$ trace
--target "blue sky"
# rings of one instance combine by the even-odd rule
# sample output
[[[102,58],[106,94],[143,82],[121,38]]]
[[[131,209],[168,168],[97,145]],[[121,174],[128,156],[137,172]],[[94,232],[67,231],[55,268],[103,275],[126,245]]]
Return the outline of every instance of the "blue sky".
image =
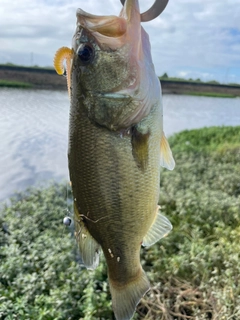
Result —
[[[188,78],[199,78],[205,81],[216,80],[225,83],[240,83],[240,0],[170,0],[163,14],[153,21],[142,24],[149,34],[152,46],[152,53],[157,75],[167,72],[169,76]],[[121,9],[120,0],[17,0],[0,0],[0,63],[10,62],[23,65],[51,66],[54,54],[60,46],[71,46],[71,40],[76,26],[76,9],[80,8],[92,14],[111,14],[118,15]],[[139,0],[141,11],[148,9],[152,4],[154,0]]]

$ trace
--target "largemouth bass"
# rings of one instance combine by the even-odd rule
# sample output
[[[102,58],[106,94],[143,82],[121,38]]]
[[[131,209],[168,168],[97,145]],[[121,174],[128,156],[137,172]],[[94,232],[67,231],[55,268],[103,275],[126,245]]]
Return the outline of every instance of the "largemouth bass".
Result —
[[[160,180],[160,165],[172,170],[175,164],[167,141],[163,132],[163,115],[160,83],[153,66],[148,35],[141,25],[144,15],[140,14],[138,0],[126,0],[119,16],[96,16],[77,9],[77,27],[73,39],[72,50],[64,47],[58,50],[55,57],[55,68],[61,75],[64,71],[62,64],[63,60],[67,60],[67,70],[68,85],[71,103],[69,133],[69,148],[68,152],[70,177],[74,201],[75,233],[82,259],[87,268],[92,269],[97,268],[101,248],[106,258],[113,310],[117,320],[126,320],[131,318],[140,299],[149,289],[149,282],[140,264],[140,246],[150,246],[170,232],[172,227],[167,218],[160,214],[158,205]],[[145,13],[145,21],[149,14]]]

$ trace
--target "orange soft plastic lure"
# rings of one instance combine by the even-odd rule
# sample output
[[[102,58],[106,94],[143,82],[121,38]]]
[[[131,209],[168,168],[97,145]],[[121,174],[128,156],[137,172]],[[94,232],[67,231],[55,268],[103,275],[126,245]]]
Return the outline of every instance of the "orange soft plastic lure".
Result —
[[[67,85],[69,96],[71,96],[71,80],[70,75],[72,56],[73,52],[72,49],[71,49],[67,47],[60,47],[62,48],[58,49],[55,55],[54,60],[54,67],[56,71],[59,75],[64,75],[64,74],[66,71]],[[64,59],[66,62],[66,70],[64,67]]]

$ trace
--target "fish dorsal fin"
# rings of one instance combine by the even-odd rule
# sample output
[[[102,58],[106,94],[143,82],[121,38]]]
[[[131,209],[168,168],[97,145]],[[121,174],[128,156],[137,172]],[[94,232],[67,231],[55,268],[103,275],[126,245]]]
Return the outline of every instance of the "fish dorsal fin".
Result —
[[[84,223],[81,218],[81,215],[78,210],[76,204],[74,204],[74,217],[75,231],[75,235],[78,245],[82,261],[86,267],[86,268],[90,270],[94,270],[98,265],[99,263],[99,259],[100,251],[101,247],[91,235],[87,229]]]
[[[148,247],[152,245],[158,241],[162,238],[166,236],[172,230],[172,226],[170,222],[166,217],[161,214],[160,215],[159,208],[160,208],[158,205],[156,216],[154,221],[143,240],[142,246],[146,246]]]
[[[73,50],[67,47],[62,47],[56,51],[54,58],[54,67],[56,71],[59,75],[64,75],[64,74],[66,71],[67,85],[69,96],[70,98],[71,96],[71,67],[73,52]],[[66,61],[66,68],[65,70],[64,65],[63,63],[65,59]]]
[[[166,168],[169,170],[173,170],[175,166],[175,162],[168,142],[166,137],[165,136],[164,132],[163,132],[160,144],[160,164],[161,166]]]

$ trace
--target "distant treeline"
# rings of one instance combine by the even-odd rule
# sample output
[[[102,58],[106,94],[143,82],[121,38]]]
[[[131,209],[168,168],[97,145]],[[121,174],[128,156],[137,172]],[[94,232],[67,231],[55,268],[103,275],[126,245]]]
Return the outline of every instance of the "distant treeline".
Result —
[[[219,82],[215,80],[205,81],[203,81],[199,78],[195,79],[189,78],[189,79],[174,77],[169,77],[167,73],[164,73],[163,75],[159,77],[160,80],[169,81],[176,81],[183,82],[198,83],[216,85],[223,85],[222,83]],[[236,83],[229,83],[227,84],[223,84],[225,85],[234,86],[240,86],[240,84]]]
[[[25,88],[40,89],[63,90],[67,90],[66,81],[65,77],[60,77],[56,72],[53,67],[25,66],[21,66],[9,63],[0,65],[0,87],[8,87]],[[170,77],[165,73],[159,77],[163,94],[175,94],[196,95],[200,96],[233,98],[238,96],[240,96],[240,84],[221,84],[214,80],[208,82],[204,82],[199,79],[186,79],[174,77]]]

